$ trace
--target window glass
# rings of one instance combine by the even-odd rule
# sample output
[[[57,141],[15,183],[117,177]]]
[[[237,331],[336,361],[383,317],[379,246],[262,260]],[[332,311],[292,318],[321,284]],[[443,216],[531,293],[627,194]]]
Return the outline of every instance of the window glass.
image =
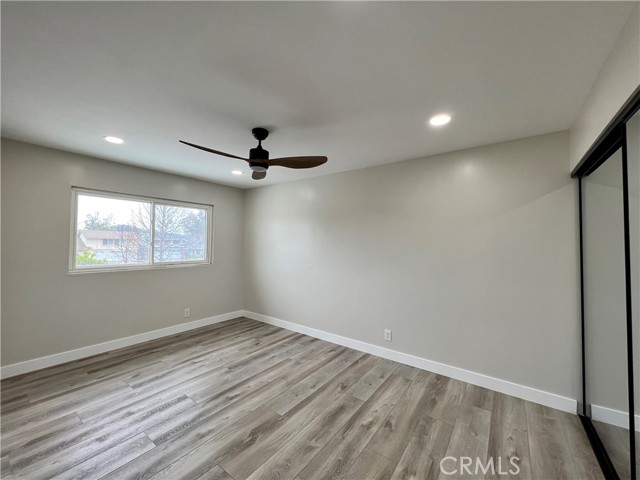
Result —
[[[150,261],[150,203],[145,202],[104,197],[77,193],[77,203],[75,251],[75,268],[95,268],[128,265],[148,265]]]
[[[154,208],[154,222],[155,226],[154,241],[154,261],[162,263],[171,262],[202,261],[206,259],[207,236],[207,219],[206,210],[201,208],[194,208],[165,204],[155,203]]]
[[[209,263],[211,206],[193,204],[173,203],[118,194],[74,189],[75,219],[71,271],[153,267],[159,265]]]

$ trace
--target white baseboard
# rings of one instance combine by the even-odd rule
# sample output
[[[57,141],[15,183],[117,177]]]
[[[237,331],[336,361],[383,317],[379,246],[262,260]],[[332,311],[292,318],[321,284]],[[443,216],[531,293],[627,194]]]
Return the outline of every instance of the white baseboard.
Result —
[[[622,411],[596,405],[591,405],[591,419],[619,427],[629,430],[629,413]],[[635,415],[635,430],[640,433],[640,415]]]
[[[574,399],[478,373],[423,358],[382,347],[291,322],[244,310],[243,316],[255,320],[307,335],[391,360],[469,383],[560,410],[575,414],[577,410],[577,401]]]
[[[148,332],[88,346],[51,355],[9,365],[0,368],[0,378],[7,378],[29,372],[72,361],[117,349],[176,334],[243,316],[244,311],[236,311],[180,324]]]

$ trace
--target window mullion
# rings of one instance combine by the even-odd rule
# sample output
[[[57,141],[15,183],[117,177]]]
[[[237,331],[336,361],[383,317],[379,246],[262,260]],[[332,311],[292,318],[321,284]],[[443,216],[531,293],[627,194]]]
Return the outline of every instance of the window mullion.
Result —
[[[151,237],[150,260],[150,265],[155,265],[155,202],[151,202],[150,223]]]

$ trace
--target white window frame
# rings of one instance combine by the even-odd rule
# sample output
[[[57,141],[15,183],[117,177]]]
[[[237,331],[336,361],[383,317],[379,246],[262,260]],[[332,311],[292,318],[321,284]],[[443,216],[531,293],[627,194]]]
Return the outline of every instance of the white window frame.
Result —
[[[122,271],[153,270],[162,269],[212,265],[213,253],[213,205],[167,199],[85,188],[71,186],[71,224],[69,266],[69,274],[77,274]],[[76,267],[78,196],[82,194],[114,199],[137,201],[151,203],[150,216],[151,233],[150,258],[150,263],[142,265],[112,265],[101,267]],[[155,204],[190,208],[205,209],[207,218],[207,247],[205,251],[206,258],[202,260],[191,260],[168,262],[154,263],[155,235]]]

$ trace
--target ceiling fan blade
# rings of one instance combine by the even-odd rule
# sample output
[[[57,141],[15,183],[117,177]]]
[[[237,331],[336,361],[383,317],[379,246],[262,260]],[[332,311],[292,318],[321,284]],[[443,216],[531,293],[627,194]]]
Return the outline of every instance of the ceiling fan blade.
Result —
[[[191,143],[185,141],[179,140],[179,142],[192,147],[211,153],[217,154],[219,155],[237,159],[248,161],[248,159],[230,154],[223,152],[211,149],[207,147],[201,146]]]
[[[265,171],[261,172],[253,171],[252,175],[252,179],[256,180],[260,180],[265,178],[267,172]]]
[[[285,157],[268,160],[269,166],[279,166],[289,168],[298,169],[311,168],[319,166],[327,162],[327,157],[323,156],[303,156],[299,157]]]

